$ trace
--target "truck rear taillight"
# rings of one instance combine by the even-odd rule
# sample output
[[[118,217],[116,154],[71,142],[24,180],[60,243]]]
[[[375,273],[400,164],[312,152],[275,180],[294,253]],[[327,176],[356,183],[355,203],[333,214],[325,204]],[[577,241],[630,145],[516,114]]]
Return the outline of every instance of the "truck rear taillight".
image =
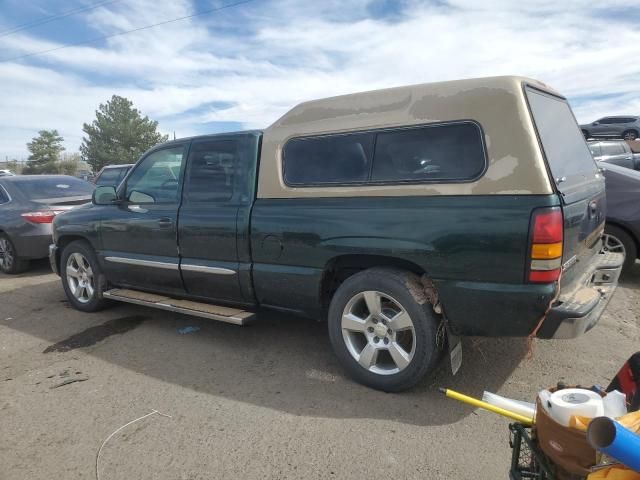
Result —
[[[45,210],[43,211],[37,211],[25,213],[21,214],[22,218],[31,223],[40,224],[46,224],[51,223],[57,214],[62,213],[62,211],[56,210]]]
[[[550,283],[559,279],[562,263],[563,237],[563,216],[559,207],[553,207],[535,210],[532,217],[531,226],[531,240],[530,263],[528,277],[529,282],[536,283]]]

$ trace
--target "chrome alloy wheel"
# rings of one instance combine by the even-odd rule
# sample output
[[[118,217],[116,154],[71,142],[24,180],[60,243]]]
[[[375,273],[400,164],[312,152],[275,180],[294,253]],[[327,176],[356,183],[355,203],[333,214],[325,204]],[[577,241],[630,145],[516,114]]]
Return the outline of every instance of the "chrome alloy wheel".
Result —
[[[388,375],[399,373],[409,365],[414,355],[416,346],[414,325],[410,316],[400,303],[388,295],[375,291],[364,291],[351,298],[345,307],[342,315],[341,326],[344,342],[350,354],[362,367],[375,374]]]
[[[603,249],[608,252],[623,253],[626,257],[626,251],[623,243],[616,237],[610,234],[605,233],[603,236]]]
[[[0,269],[7,271],[11,269],[13,265],[14,260],[14,256],[13,249],[11,244],[7,238],[0,238]]]
[[[87,259],[80,253],[77,252],[70,255],[67,260],[66,269],[66,276],[68,285],[71,292],[80,303],[88,303],[93,297],[95,291],[93,271]]]

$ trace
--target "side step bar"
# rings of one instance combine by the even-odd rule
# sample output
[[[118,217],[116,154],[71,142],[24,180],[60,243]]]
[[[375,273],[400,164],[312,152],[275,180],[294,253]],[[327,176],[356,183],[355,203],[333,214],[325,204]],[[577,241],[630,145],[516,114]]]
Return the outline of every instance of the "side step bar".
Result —
[[[238,325],[243,325],[255,317],[254,313],[239,309],[186,300],[176,299],[170,297],[128,289],[111,289],[103,293],[103,297],[114,300],[129,303],[195,316],[226,322]]]

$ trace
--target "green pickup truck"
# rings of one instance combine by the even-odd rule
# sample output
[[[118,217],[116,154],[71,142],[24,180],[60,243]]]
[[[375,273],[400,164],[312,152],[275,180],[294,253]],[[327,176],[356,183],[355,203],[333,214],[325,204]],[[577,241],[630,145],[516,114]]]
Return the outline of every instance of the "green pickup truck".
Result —
[[[536,336],[543,338],[572,338],[594,327],[615,289],[624,256],[602,250],[601,237],[605,220],[605,184],[565,98],[539,81],[517,77],[496,77],[407,86],[300,103],[265,130],[202,136],[166,142],[145,153],[118,187],[98,186],[91,203],[57,216],[49,258],[73,307],[91,313],[116,300],[239,324],[247,324],[261,307],[327,320],[330,339],[342,366],[357,381],[389,392],[409,388],[434,368],[447,344],[454,351],[459,336]]]

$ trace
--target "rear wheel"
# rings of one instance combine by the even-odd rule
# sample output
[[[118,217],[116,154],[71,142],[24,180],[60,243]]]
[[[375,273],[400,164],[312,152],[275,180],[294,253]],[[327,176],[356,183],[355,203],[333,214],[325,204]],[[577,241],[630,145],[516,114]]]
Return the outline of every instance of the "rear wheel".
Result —
[[[103,309],[109,302],[102,298],[102,289],[104,282],[102,272],[92,248],[85,241],[74,241],[65,247],[61,256],[60,271],[64,290],[69,301],[76,309],[87,312],[94,312]]]
[[[338,359],[349,375],[359,382],[376,389],[392,392],[402,391],[415,385],[426,373],[434,368],[440,358],[437,342],[437,334],[440,321],[429,304],[421,304],[416,301],[408,287],[416,278],[408,272],[383,268],[373,268],[352,276],[343,283],[335,294],[330,305],[328,323],[331,342]]]
[[[14,245],[10,239],[6,234],[0,234],[0,271],[6,274],[17,274],[26,270],[29,265],[29,261],[18,257]]]
[[[633,130],[628,130],[623,133],[623,139],[628,140],[636,140],[638,137],[639,136],[637,131]]]
[[[623,266],[623,271],[627,271],[631,269],[635,263],[637,256],[637,250],[636,245],[632,237],[625,231],[613,225],[606,225],[603,240],[603,247],[605,251],[625,254],[625,258]]]

